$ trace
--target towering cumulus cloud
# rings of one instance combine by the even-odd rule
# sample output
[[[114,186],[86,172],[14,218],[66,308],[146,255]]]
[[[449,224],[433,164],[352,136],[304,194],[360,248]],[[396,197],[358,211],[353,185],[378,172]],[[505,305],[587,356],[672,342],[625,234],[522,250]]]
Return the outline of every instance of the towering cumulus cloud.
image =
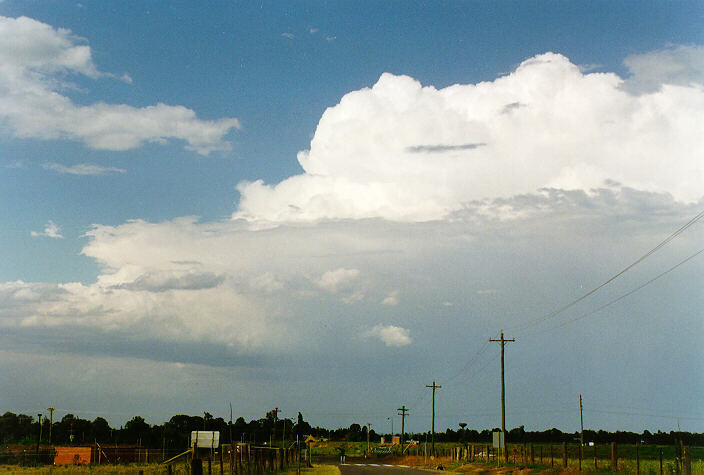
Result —
[[[10,282],[0,285],[0,326],[18,342],[26,335],[42,334],[48,349],[91,351],[86,342],[101,342],[114,353],[157,359],[232,365],[254,355],[339,355],[340,360],[369,351],[401,352],[449,344],[469,318],[476,327],[524,306],[539,312],[595,283],[653,244],[700,211],[704,179],[704,88],[695,73],[669,80],[674,61],[692,59],[679,48],[657,52],[673,59],[666,72],[648,73],[648,56],[631,60],[633,75],[624,79],[612,73],[585,73],[563,56],[549,52],[526,60],[512,73],[489,82],[436,89],[405,76],[383,74],[374,86],[349,93],[322,115],[309,149],[297,155],[304,172],[271,186],[258,181],[240,184],[241,200],[231,219],[205,222],[190,216],[153,223],[138,219],[112,226],[96,224],[88,232],[82,254],[102,266],[96,282],[51,284]],[[78,117],[101,110],[141,115],[150,112],[106,106],[78,107],[50,91],[46,74],[63,67],[93,77],[99,76],[86,51],[64,32],[21,18],[0,24],[42,33],[52,48],[28,49],[19,66],[3,63],[2,88],[14,74],[31,80],[15,95],[1,97],[0,114],[24,134],[69,133],[85,141],[110,146],[98,123],[89,135],[57,123],[42,132],[30,128],[53,116],[51,101],[59,101]],[[223,147],[220,125],[188,119],[197,130],[217,130],[184,138],[201,152]],[[37,124],[31,125],[12,107],[36,93]],[[48,225],[42,236],[60,237],[60,231]],[[124,132],[138,142],[162,135],[134,136]],[[692,244],[685,235],[676,242],[683,248]],[[684,251],[668,260],[668,266],[684,257]],[[174,109],[154,106],[168,116]]]
[[[273,186],[257,181],[239,185],[242,198],[235,217],[256,221],[308,221],[322,219],[381,217],[401,221],[439,220],[464,207],[468,202],[532,193],[543,187],[586,190],[601,186],[608,180],[641,190],[670,193],[677,201],[692,202],[702,197],[704,134],[700,133],[704,117],[703,79],[694,68],[684,81],[677,64],[702,56],[701,49],[682,47],[658,52],[657,62],[645,54],[627,60],[635,76],[625,80],[613,73],[584,73],[561,54],[545,53],[524,61],[513,73],[490,82],[452,86],[439,90],[406,76],[383,74],[374,86],[349,93],[322,115],[309,150],[298,153],[298,160],[305,172]],[[675,75],[649,68],[649,64],[662,64],[665,58]],[[648,88],[635,87],[647,79]]]

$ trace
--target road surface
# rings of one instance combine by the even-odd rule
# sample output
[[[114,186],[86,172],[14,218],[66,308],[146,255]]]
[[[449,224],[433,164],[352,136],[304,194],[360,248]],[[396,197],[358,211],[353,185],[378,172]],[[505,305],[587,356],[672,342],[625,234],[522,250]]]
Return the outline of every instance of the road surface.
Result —
[[[428,475],[430,472],[402,465],[375,464],[373,463],[345,463],[338,466],[342,475],[371,475],[375,474],[400,475]]]

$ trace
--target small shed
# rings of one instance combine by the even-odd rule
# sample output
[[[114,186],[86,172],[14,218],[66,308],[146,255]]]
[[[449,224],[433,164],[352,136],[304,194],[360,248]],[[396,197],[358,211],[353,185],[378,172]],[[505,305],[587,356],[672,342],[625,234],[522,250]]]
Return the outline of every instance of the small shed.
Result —
[[[89,465],[93,460],[92,456],[94,451],[94,447],[88,446],[78,447],[80,446],[55,446],[54,449],[55,450],[54,465]]]

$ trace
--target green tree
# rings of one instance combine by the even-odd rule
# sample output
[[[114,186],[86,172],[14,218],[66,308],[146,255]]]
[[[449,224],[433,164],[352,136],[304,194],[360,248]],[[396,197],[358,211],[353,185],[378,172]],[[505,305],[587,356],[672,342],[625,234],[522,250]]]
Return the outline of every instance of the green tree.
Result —
[[[136,416],[126,423],[122,432],[126,442],[136,444],[147,443],[150,430],[150,425],[140,416]]]

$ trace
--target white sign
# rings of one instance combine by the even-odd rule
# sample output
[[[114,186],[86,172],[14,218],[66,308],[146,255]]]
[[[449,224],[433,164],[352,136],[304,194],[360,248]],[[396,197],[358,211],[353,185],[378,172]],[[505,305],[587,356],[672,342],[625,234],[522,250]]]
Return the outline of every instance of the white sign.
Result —
[[[220,435],[218,431],[191,431],[190,446],[193,448],[197,448],[214,449],[219,447],[219,437]]]
[[[505,447],[503,435],[503,432],[499,431],[494,431],[493,434],[493,447],[496,448],[503,448]]]

